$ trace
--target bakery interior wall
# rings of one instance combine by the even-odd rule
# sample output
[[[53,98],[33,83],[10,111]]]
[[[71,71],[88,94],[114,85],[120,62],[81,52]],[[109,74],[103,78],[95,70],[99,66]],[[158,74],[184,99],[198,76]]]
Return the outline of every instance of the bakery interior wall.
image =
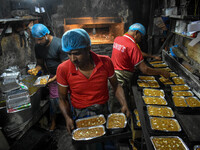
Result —
[[[48,26],[54,35],[61,37],[64,32],[63,28],[64,22],[64,18],[92,17],[122,17],[125,25],[123,30],[126,32],[131,24],[138,22],[142,23],[147,29],[149,22],[150,2],[143,0],[93,0],[74,0],[76,1],[68,0],[21,0],[0,0],[0,19],[16,17],[17,11],[23,9],[28,10],[28,15],[33,16],[38,16],[42,18],[40,21]],[[1,43],[2,49],[2,54],[0,57],[0,73],[2,73],[4,69],[9,68],[7,67],[17,65],[21,68],[25,67],[29,63],[35,61],[35,57],[33,48],[35,43],[31,37],[29,32],[26,32],[29,34],[25,45],[23,41],[20,45],[20,39],[19,32],[13,30],[13,32],[5,35],[2,39]],[[44,14],[38,14],[34,12],[34,6],[44,7],[46,11]],[[106,47],[101,45],[96,49],[106,49]],[[16,28],[19,24],[14,25],[13,29]],[[111,55],[106,53],[107,50],[104,50],[105,55]],[[112,47],[110,45],[109,49]],[[2,28],[2,24],[0,27]]]

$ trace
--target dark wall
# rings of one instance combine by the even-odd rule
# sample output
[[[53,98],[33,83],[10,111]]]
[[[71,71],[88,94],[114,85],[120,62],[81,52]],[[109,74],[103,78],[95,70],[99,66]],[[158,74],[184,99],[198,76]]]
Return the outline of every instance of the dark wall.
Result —
[[[3,18],[10,17],[11,14],[10,13],[11,10],[10,5],[10,1],[8,0],[0,0],[0,18]]]

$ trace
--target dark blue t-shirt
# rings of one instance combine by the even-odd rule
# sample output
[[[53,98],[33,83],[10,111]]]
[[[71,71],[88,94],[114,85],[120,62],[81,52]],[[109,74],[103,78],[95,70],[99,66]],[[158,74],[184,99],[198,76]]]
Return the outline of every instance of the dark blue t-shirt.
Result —
[[[44,63],[44,66],[48,73],[53,74],[51,75],[56,75],[56,71],[59,64],[63,61],[68,59],[68,57],[66,52],[62,51],[61,40],[60,38],[54,37],[53,38],[49,46],[45,47],[38,44],[35,45],[35,54],[37,59],[42,59]]]

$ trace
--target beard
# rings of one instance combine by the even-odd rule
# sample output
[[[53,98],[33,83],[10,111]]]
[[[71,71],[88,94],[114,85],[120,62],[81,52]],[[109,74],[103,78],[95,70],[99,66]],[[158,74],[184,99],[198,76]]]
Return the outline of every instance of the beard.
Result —
[[[47,39],[46,38],[45,42],[40,44],[42,46],[46,47],[48,45],[50,41]]]

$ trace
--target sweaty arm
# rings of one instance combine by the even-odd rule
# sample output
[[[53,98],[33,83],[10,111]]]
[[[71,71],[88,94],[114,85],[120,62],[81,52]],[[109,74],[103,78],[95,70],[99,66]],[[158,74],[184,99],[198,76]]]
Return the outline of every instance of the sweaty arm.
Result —
[[[127,105],[123,89],[120,84],[118,84],[117,78],[115,74],[113,77],[109,79],[110,82],[112,86],[116,97],[120,103],[122,107],[121,109],[122,113],[126,114],[127,118],[128,117],[130,116],[130,112]]]
[[[58,85],[59,99],[59,106],[62,113],[66,121],[66,126],[67,130],[71,135],[71,131],[74,129],[74,124],[72,119],[71,116],[71,111],[67,93],[68,91],[68,87],[65,87]]]
[[[147,66],[144,61],[142,62],[136,67],[140,69],[139,70],[143,73],[147,75],[161,75],[165,77],[165,78],[169,78],[170,77],[170,73],[167,71],[158,69],[154,69],[150,67]]]

